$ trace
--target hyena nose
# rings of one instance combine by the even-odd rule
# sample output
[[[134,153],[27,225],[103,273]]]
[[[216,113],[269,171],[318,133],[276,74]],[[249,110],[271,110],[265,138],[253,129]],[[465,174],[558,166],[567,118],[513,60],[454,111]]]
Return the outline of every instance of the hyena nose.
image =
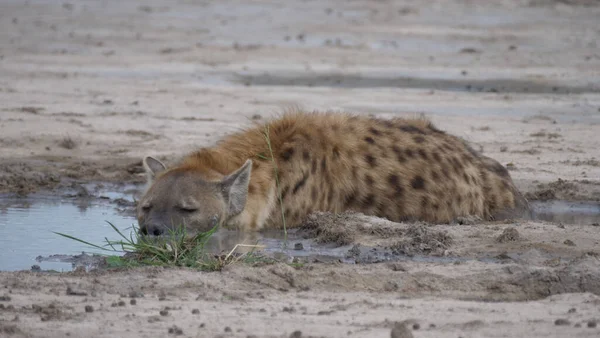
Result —
[[[146,235],[161,236],[164,232],[163,227],[158,225],[154,225],[150,224],[151,225],[145,225],[140,228],[140,232],[144,235]]]

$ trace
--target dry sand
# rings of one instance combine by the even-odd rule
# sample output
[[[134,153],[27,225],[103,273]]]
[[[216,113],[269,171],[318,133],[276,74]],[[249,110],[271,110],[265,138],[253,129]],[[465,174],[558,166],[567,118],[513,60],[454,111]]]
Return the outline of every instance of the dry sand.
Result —
[[[58,191],[76,181],[141,182],[140,158],[150,153],[170,162],[198,147],[212,144],[225,134],[274,115],[290,104],[316,110],[340,110],[382,116],[426,114],[442,129],[463,137],[509,168],[516,183],[531,199],[600,201],[600,54],[598,45],[600,8],[597,1],[501,1],[490,3],[467,1],[206,1],[84,1],[65,3],[45,1],[3,1],[0,6],[0,192],[24,194],[42,190]],[[258,267],[232,265],[222,272],[206,273],[177,269],[142,269],[133,271],[53,274],[26,272],[0,272],[0,336],[55,337],[152,337],[182,334],[191,337],[389,337],[394,323],[404,321],[414,337],[595,337],[599,335],[600,308],[599,227],[527,221],[423,227],[351,215],[341,236],[352,244],[389,246],[435,259],[358,265],[313,263],[295,269],[283,263]],[[340,234],[330,215],[315,216],[323,234]],[[447,257],[462,257],[465,261],[443,260]]]

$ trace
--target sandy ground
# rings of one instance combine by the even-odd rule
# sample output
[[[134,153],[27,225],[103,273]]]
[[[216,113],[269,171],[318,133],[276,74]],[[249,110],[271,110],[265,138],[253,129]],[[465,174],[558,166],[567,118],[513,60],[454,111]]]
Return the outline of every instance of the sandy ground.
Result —
[[[142,181],[140,159],[149,153],[173,162],[186,152],[215,142],[222,136],[255,121],[271,117],[290,105],[319,110],[340,110],[382,116],[426,114],[442,129],[465,138],[508,167],[519,188],[531,199],[600,201],[600,52],[598,46],[600,8],[597,1],[500,1],[488,4],[471,1],[233,1],[193,2],[182,1],[81,1],[75,2],[3,1],[0,6],[0,193],[26,194],[42,190],[58,191],[74,182],[105,181],[130,183]],[[257,267],[232,265],[220,274],[168,269],[64,274],[0,273],[0,336],[65,337],[95,336],[149,337],[181,334],[192,337],[343,337],[389,337],[394,322],[406,321],[414,337],[590,337],[599,335],[600,283],[598,248],[600,228],[587,225],[575,226],[532,221],[426,227],[388,224],[358,216],[358,222],[340,237],[360,246],[376,244],[439,259],[357,265],[312,263],[296,269],[284,264]],[[335,222],[323,222],[320,234],[340,234]],[[398,234],[399,243],[383,243],[377,237],[389,238]],[[443,257],[464,257],[464,262],[444,261]],[[87,295],[67,295],[67,286],[77,291]],[[380,230],[368,233],[364,224]]]

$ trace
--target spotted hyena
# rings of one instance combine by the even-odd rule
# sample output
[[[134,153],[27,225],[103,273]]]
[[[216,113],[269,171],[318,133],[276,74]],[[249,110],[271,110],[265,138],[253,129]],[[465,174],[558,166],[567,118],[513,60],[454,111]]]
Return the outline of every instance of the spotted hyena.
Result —
[[[184,225],[191,230],[205,230],[218,224],[246,230],[282,227],[282,209],[288,227],[298,226],[309,213],[316,211],[340,212],[352,210],[397,221],[421,220],[429,222],[449,222],[461,216],[477,216],[490,220],[502,212],[526,209],[527,202],[516,189],[506,169],[497,162],[476,152],[462,140],[438,129],[425,119],[381,119],[341,113],[316,113],[292,112],[272,121],[229,136],[213,147],[200,149],[184,158],[180,164],[168,169],[159,161],[151,157],[144,158],[149,185],[138,206],[138,219],[141,232],[158,235],[174,226]]]

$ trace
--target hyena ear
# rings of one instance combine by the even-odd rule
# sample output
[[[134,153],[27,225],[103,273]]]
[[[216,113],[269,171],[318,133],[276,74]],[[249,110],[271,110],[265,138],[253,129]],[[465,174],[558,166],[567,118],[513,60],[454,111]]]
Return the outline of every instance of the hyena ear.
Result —
[[[239,169],[224,178],[221,183],[223,192],[228,203],[228,217],[234,216],[242,212],[245,207],[248,191],[248,186],[250,181],[252,165],[252,162],[249,158]]]
[[[166,166],[160,161],[152,157],[148,156],[143,159],[143,165],[147,175],[148,182],[150,182],[154,179],[156,175],[166,170]]]

